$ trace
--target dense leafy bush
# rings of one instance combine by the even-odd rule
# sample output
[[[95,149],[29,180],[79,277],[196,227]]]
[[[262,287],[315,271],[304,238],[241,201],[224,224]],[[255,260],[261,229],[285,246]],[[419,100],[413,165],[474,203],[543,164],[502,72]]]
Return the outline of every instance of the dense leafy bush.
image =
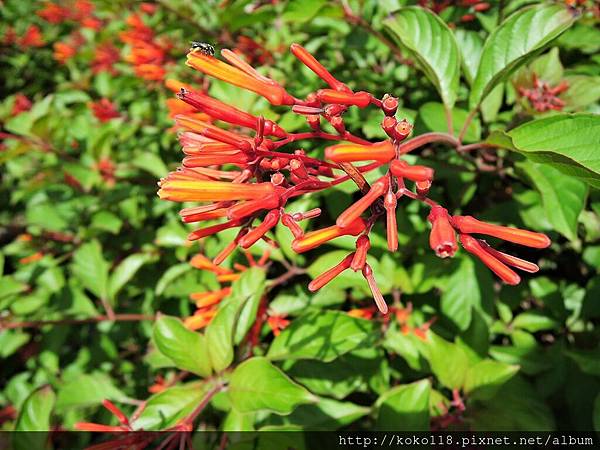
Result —
[[[153,3],[65,0],[58,3],[6,0],[1,10],[2,70],[0,214],[0,421],[3,429],[176,429],[255,430],[304,429],[509,430],[600,429],[600,274],[600,7],[595,1],[359,1],[292,0],[280,2],[165,0]],[[307,240],[308,232],[332,226],[337,239]],[[493,249],[468,234],[489,234]],[[233,218],[231,226],[199,231],[225,221]],[[216,62],[225,58],[247,72]],[[189,201],[181,216],[180,205],[165,200]],[[185,147],[184,170],[175,171]],[[519,278],[506,264],[526,271]]]

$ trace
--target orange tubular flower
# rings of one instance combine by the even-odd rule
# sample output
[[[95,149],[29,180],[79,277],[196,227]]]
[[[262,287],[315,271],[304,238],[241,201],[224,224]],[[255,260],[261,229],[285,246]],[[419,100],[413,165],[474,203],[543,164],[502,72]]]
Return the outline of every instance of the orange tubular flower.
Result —
[[[445,258],[454,256],[458,248],[455,231],[452,226],[450,220],[450,216],[445,208],[438,206],[434,206],[429,214],[428,219],[432,225],[432,228],[430,236],[430,245],[438,257]]]
[[[76,54],[77,50],[73,45],[63,42],[56,42],[53,46],[54,49],[53,56],[56,61],[62,64],[64,64]]]
[[[114,75],[118,71],[114,68],[114,64],[119,61],[120,55],[119,49],[110,43],[99,44],[94,51],[94,58],[91,65],[92,72],[96,74],[104,71]]]
[[[325,153],[326,158],[337,163],[346,162],[369,161],[377,161],[381,163],[385,163],[391,160],[395,157],[395,150],[391,141],[387,140],[369,145],[364,145],[352,143],[334,145],[326,148]]]
[[[356,251],[353,258],[351,265],[351,269],[356,272],[357,271],[362,270],[366,263],[367,254],[370,247],[370,240],[367,235],[361,235],[356,242]]]
[[[212,306],[220,302],[224,298],[228,296],[231,292],[231,287],[227,287],[219,290],[199,293],[194,293],[190,294],[190,299],[195,302],[197,308],[204,308]]]
[[[343,228],[337,225],[332,226],[322,229],[313,231],[295,239],[292,243],[292,249],[297,253],[302,253],[317,247],[324,243],[340,236],[349,235],[355,236],[362,232],[366,227],[366,223],[360,218],[358,218],[348,226]]]
[[[370,191],[339,215],[336,221],[336,225],[342,228],[349,226],[352,223],[368,208],[380,197],[387,192],[389,184],[389,180],[388,176],[384,176],[371,185]]]
[[[350,267],[355,254],[351,253],[345,257],[342,261],[335,266],[320,275],[315,278],[309,283],[308,288],[312,293],[320,289],[327,284],[344,271]]]
[[[483,234],[496,237],[507,241],[534,248],[547,248],[551,243],[550,239],[544,234],[521,229],[490,224],[478,220],[471,216],[453,216],[452,223],[461,233],[468,234]]]
[[[399,177],[406,178],[412,181],[418,182],[431,181],[434,176],[434,170],[428,167],[419,165],[408,165],[405,161],[397,160],[393,160],[390,165],[390,170],[394,176]]]
[[[187,65],[196,69],[210,76],[217,78],[234,85],[254,92],[264,97],[273,105],[290,105],[294,104],[294,99],[286,92],[284,88],[274,81],[266,79],[263,77],[259,78],[206,54],[197,51],[193,51],[187,54]]]
[[[373,274],[372,269],[369,264],[365,264],[363,268],[362,273],[368,284],[371,291],[377,307],[382,314],[387,314],[388,311],[388,307],[378,287]]]
[[[520,281],[520,277],[500,260],[495,257],[484,248],[477,239],[474,238],[467,234],[460,234],[460,240],[463,247],[466,250],[470,253],[476,256],[505,283],[511,285],[517,285]]]
[[[246,249],[250,247],[267,233],[271,229],[276,226],[279,220],[281,214],[279,210],[271,210],[265,217],[265,218],[261,224],[255,228],[251,230],[240,239],[239,242],[240,247]]]
[[[221,274],[230,274],[232,270],[223,268],[215,264],[209,259],[205,256],[201,254],[196,254],[190,261],[190,265],[197,269],[210,271],[220,275]]]
[[[228,182],[199,180],[195,181],[179,181],[171,180],[167,179],[161,182],[158,194],[161,199],[181,202],[194,201],[245,200],[252,200],[271,195],[275,192],[274,186],[270,183],[262,183],[246,184],[242,185]]]
[[[270,328],[275,336],[278,336],[282,330],[286,328],[290,324],[289,320],[285,319],[286,315],[270,315],[267,319],[267,323]]]
[[[294,43],[290,47],[291,52],[304,64],[329,85],[333,89],[339,91],[351,92],[351,90],[343,83],[338,80],[320,63],[304,48],[298,44]]]
[[[366,92],[359,92],[355,93],[326,89],[320,89],[316,94],[319,100],[324,103],[335,104],[339,104],[351,106],[357,106],[363,109],[371,103],[372,96]]]

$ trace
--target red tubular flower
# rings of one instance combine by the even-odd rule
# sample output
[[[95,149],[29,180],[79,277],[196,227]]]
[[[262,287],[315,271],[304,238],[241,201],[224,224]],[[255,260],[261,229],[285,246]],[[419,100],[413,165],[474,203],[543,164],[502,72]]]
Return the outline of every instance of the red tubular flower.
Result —
[[[239,87],[255,92],[264,97],[273,105],[291,105],[295,102],[292,96],[289,95],[282,86],[272,80],[251,75],[235,67],[221,61],[213,57],[197,51],[193,51],[187,54],[187,65],[196,69],[208,75],[222,80]]]
[[[388,192],[385,196],[384,201],[384,207],[386,211],[386,233],[388,248],[391,251],[396,251],[398,247],[398,236],[396,214],[397,199],[395,194],[389,189]]]
[[[109,42],[98,45],[94,51],[94,58],[91,64],[92,73],[108,72],[114,75],[118,71],[114,68],[115,63],[119,61],[120,55],[119,49]]]
[[[258,183],[241,185],[235,183],[216,181],[183,181],[171,180],[167,179],[162,181],[158,193],[159,197],[163,199],[182,202],[193,201],[243,200],[253,200],[274,194],[274,186],[270,183]]]
[[[478,240],[483,249],[499,260],[505,264],[530,273],[535,273],[539,271],[539,267],[535,264],[530,262],[513,256],[496,250],[494,249],[486,242],[482,240]]]
[[[390,140],[386,140],[374,144],[366,145],[351,143],[339,144],[325,148],[325,157],[328,159],[337,163],[346,162],[369,161],[375,161],[385,163],[391,160],[395,157],[395,150]]]
[[[175,119],[178,125],[195,132],[210,139],[229,144],[235,148],[238,148],[247,151],[251,149],[253,145],[253,141],[249,138],[241,136],[239,134],[229,131],[224,130],[214,125],[204,122],[196,120],[184,115],[179,115],[175,117]]]
[[[393,160],[390,165],[390,170],[394,176],[399,177],[406,178],[412,181],[418,182],[431,181],[434,176],[434,170],[428,167],[419,165],[410,165],[401,160]]]
[[[372,96],[366,92],[359,92],[355,93],[328,89],[322,89],[316,92],[317,97],[322,103],[338,104],[352,106],[357,106],[360,108],[364,108],[371,103]]]
[[[479,241],[467,234],[460,234],[460,240],[463,247],[466,250],[470,253],[476,256],[505,283],[511,285],[517,285],[520,281],[520,277],[502,262],[496,258],[482,247]]]
[[[478,220],[471,216],[454,216],[452,219],[452,225],[462,233],[469,234],[482,234],[496,237],[507,241],[534,248],[547,248],[551,243],[550,239],[544,234],[521,229],[490,224]]]
[[[454,256],[458,248],[457,245],[456,235],[450,221],[450,216],[445,208],[438,206],[434,206],[431,210],[428,219],[432,225],[432,229],[430,235],[430,246],[439,258],[445,258]]]
[[[11,116],[16,116],[22,113],[30,110],[32,106],[32,102],[22,93],[18,93],[14,96],[14,100],[11,112]]]
[[[77,48],[71,44],[64,42],[56,42],[53,46],[54,49],[53,56],[56,61],[64,65],[70,58],[74,57],[77,52]]]
[[[291,215],[287,214],[283,214],[282,219],[282,224],[288,228],[291,232],[294,237],[294,238],[298,238],[302,236],[304,233],[303,231]]]
[[[243,248],[247,248],[251,247],[254,243],[264,236],[269,230],[276,226],[279,220],[281,214],[279,210],[272,210],[266,214],[265,218],[261,224],[257,227],[251,230],[246,234],[239,240],[239,245]]]
[[[366,223],[361,218],[357,218],[354,222],[343,228],[336,225],[307,233],[300,237],[295,239],[292,243],[292,249],[297,253],[302,253],[317,247],[326,242],[335,238],[346,235],[351,235],[355,236],[362,232],[366,227]]]
[[[304,48],[298,44],[294,43],[290,47],[291,52],[304,64],[329,85],[333,90],[351,92],[351,90],[343,83],[339,81],[320,63]]]
[[[348,226],[361,216],[362,213],[373,204],[376,200],[387,192],[389,184],[389,180],[388,176],[384,176],[371,185],[370,191],[339,215],[336,221],[336,225],[343,228]]]
[[[366,263],[367,254],[370,247],[370,241],[367,235],[362,235],[357,239],[356,246],[356,250],[350,267],[353,271],[357,271],[362,270]]]
[[[128,427],[129,425],[129,421],[125,414],[117,407],[111,402],[110,401],[105,399],[102,404],[107,409],[118,419],[121,424]]]
[[[235,125],[239,125],[257,130],[258,128],[259,118],[229,105],[223,103],[206,95],[183,88],[177,97],[188,104],[210,115],[215,119],[224,121]],[[265,120],[264,131],[265,135],[273,135],[282,138],[287,136],[287,132],[270,120]]]
[[[36,14],[41,18],[49,23],[54,24],[59,24],[64,22],[69,19],[70,15],[70,10],[52,2],[48,2],[44,4],[43,9],[37,11]]]
[[[241,222],[236,220],[232,220],[230,221],[215,225],[196,230],[189,234],[187,238],[190,241],[198,240],[199,239],[216,234],[217,233],[226,229],[237,227],[241,225]]]
[[[114,118],[120,117],[120,113],[116,109],[115,105],[106,98],[103,98],[98,101],[90,103],[90,107],[94,115],[98,120],[102,122],[106,122]]]
[[[345,257],[342,261],[335,266],[320,275],[315,278],[309,283],[308,288],[312,293],[320,289],[331,281],[345,270],[350,268],[352,261],[354,257],[354,252]]]
[[[267,323],[273,332],[274,336],[278,336],[282,330],[286,328],[290,324],[289,320],[285,319],[286,315],[270,315],[267,319]]]
[[[34,25],[30,25],[26,30],[22,37],[18,40],[18,44],[23,47],[41,47],[45,45],[45,43],[42,37],[42,34],[38,26]]]
[[[227,216],[230,219],[242,219],[262,210],[269,210],[277,208],[280,206],[281,201],[278,191],[276,194],[270,195],[260,199],[243,202],[240,202],[228,209]]]
[[[386,94],[383,99],[382,102],[382,109],[385,114],[389,117],[394,116],[396,112],[399,105],[398,99],[389,95]]]
[[[388,310],[388,307],[377,285],[373,274],[372,269],[368,263],[366,263],[363,268],[362,273],[368,284],[374,298],[377,307],[382,314],[387,314]]]

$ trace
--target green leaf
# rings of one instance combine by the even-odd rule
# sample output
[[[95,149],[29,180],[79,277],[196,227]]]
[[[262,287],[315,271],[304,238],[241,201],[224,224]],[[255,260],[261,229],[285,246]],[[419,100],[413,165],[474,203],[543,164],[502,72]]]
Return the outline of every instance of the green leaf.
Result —
[[[106,374],[102,372],[94,372],[90,374],[80,374],[65,381],[58,391],[56,405],[59,410],[63,411],[69,408],[96,406],[101,404],[103,400],[107,399],[115,401],[129,400],[125,394],[118,388],[114,384],[113,380]]]
[[[428,102],[421,106],[418,117],[427,127],[430,131],[443,132],[447,132],[448,130],[445,108],[441,103],[433,102]],[[452,124],[455,136],[459,134],[468,116],[468,111],[456,108],[452,108]],[[479,118],[471,121],[464,136],[464,142],[476,142],[480,140],[481,136],[481,126]]]
[[[158,155],[149,152],[145,152],[133,158],[133,164],[134,166],[146,171],[158,178],[164,177],[168,173],[168,169],[162,160]]]
[[[461,259],[459,267],[449,278],[443,291],[440,304],[441,310],[452,322],[462,330],[466,330],[471,322],[473,308],[481,310],[483,301],[489,300],[489,294],[493,289],[491,277],[487,271],[478,271],[473,258],[465,257]]]
[[[554,229],[572,241],[577,239],[577,229],[578,219],[585,205],[588,190],[586,184],[576,178],[566,176],[558,170],[552,167],[541,164],[526,162],[519,165],[528,176],[541,195],[543,207],[548,220]]]
[[[286,3],[282,18],[287,21],[301,23],[306,22],[315,17],[321,8],[322,8],[328,3],[324,0],[291,0]]]
[[[560,97],[566,103],[566,107],[570,109],[578,109],[597,102],[600,98],[600,76],[572,75],[564,78],[569,87]]]
[[[397,386],[382,395],[377,401],[375,405],[378,411],[377,415],[376,430],[382,430],[409,431],[429,431],[429,402],[431,390],[430,380],[424,379],[410,384]]]
[[[461,53],[461,61],[465,77],[470,85],[472,84],[477,72],[483,47],[483,40],[477,32],[460,28],[455,31],[456,42]]]
[[[159,351],[173,361],[178,368],[182,370],[186,370],[197,374],[203,377],[208,377],[211,373],[211,365],[209,357],[209,350],[207,346],[207,339],[201,334],[187,329],[180,320],[174,317],[161,315],[155,322],[153,334],[153,339]]]
[[[56,401],[56,396],[50,386],[44,386],[30,394],[23,404],[20,410],[15,427],[15,431],[48,431],[50,428],[50,417]]]
[[[458,389],[462,387],[470,364],[466,353],[461,347],[453,343],[447,341],[431,332],[427,335],[430,342],[426,348],[427,352],[426,358],[429,362],[432,372],[438,379],[441,384],[450,389]]]
[[[133,254],[125,258],[116,268],[110,277],[109,284],[109,295],[111,299],[114,299],[118,293],[135,275],[140,268],[149,261],[150,257],[146,254],[139,253],[137,254]]]
[[[529,66],[529,70],[537,75],[538,78],[552,85],[560,83],[563,78],[563,74],[564,70],[559,57],[559,49],[555,46],[547,53],[535,59]]]
[[[4,359],[10,356],[15,353],[18,349],[24,345],[30,340],[31,336],[21,330],[4,330],[0,332],[0,358]]]
[[[370,408],[358,405],[348,402],[343,402],[326,398],[319,398],[316,404],[299,405],[289,416],[278,416],[274,415],[269,418],[268,425],[260,428],[260,431],[281,431],[285,430],[298,431],[330,431],[338,429],[354,422],[361,417],[369,414]]]
[[[571,26],[574,20],[573,15],[564,7],[557,5],[538,5],[522,9],[509,17],[496,29],[486,39],[475,79],[472,85],[469,100],[470,109],[475,109],[497,84],[505,80],[517,69],[525,63],[564,31]]]
[[[317,401],[316,397],[304,388],[291,380],[279,369],[273,365],[265,357],[255,357],[245,361],[234,370],[230,380],[228,394],[234,408],[240,412],[248,412],[262,410],[269,410],[284,415],[291,413],[296,406],[305,403],[313,403]]]
[[[600,349],[590,351],[586,350],[573,350],[567,351],[564,353],[576,362],[576,363],[583,372],[589,374],[589,375],[600,376]]]
[[[459,85],[460,69],[460,57],[458,47],[453,33],[442,19],[428,10],[417,7],[406,7],[399,10],[390,18],[384,21],[385,25],[396,40],[400,42],[411,51],[429,80],[434,84],[447,108],[452,108],[455,102]]]
[[[594,430],[598,432],[600,432],[600,394],[598,394],[595,399],[594,403],[593,418]]]
[[[326,311],[309,313],[296,319],[274,339],[266,356],[272,360],[285,359],[318,359],[324,362],[332,361],[341,355],[357,348],[372,345],[378,337],[377,328],[373,322],[352,317],[342,311]]]
[[[99,298],[104,299],[108,299],[109,293],[109,280],[108,276],[109,270],[109,263],[104,259],[99,241],[94,240],[81,246],[75,253],[73,257],[72,272],[81,282],[83,286]]]
[[[526,311],[516,316],[512,323],[512,327],[526,330],[533,333],[544,330],[550,330],[559,328],[560,324],[559,322],[540,311]]]
[[[192,270],[192,266],[187,263],[182,263],[170,267],[166,270],[162,276],[158,281],[156,285],[155,292],[157,295],[161,295],[169,285],[171,283],[176,279],[188,272]]]
[[[507,364],[487,359],[486,359],[469,368],[466,375],[464,386],[464,392],[474,399],[491,399],[501,387],[505,383],[513,377],[519,371],[519,366]]]
[[[217,313],[208,326],[206,330],[207,345],[212,366],[217,373],[228,367],[233,362],[234,354],[234,344],[240,342],[254,322],[258,306],[265,287],[265,277],[264,270],[257,268],[246,271],[232,286],[232,294],[221,303]]]
[[[203,398],[211,387],[210,383],[200,382],[193,382],[182,385],[170,387],[163,391],[150,397],[147,401],[144,408],[139,416],[132,424],[133,428],[137,430],[162,430],[173,426],[182,419],[191,413],[201,402]]]

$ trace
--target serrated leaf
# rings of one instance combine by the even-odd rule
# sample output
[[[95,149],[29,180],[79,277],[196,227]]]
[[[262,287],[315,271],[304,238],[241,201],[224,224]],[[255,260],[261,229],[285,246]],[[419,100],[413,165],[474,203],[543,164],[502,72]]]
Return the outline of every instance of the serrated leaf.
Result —
[[[557,5],[536,5],[518,11],[509,17],[489,35],[485,42],[477,72],[469,97],[470,110],[476,108],[498,83],[505,80],[516,70],[563,32],[571,26],[574,20],[573,14],[567,8]]]
[[[397,386],[382,395],[376,402],[377,415],[376,430],[412,431],[429,431],[429,402],[431,389],[431,385],[429,379],[424,379],[410,384]]]
[[[231,376],[228,394],[234,408],[240,412],[247,412],[263,410],[268,410],[283,415],[291,413],[299,404],[316,402],[317,398],[304,388],[291,380],[279,369],[270,363],[268,359],[261,357],[255,357],[245,361],[236,368]]]
[[[283,359],[318,359],[324,362],[331,361],[343,354],[360,347],[370,346],[378,336],[375,325],[370,321],[352,317],[342,311],[327,311],[310,313],[296,319],[274,339],[266,356],[272,360]]]
[[[443,20],[428,10],[417,7],[406,7],[400,9],[390,18],[384,21],[385,25],[395,39],[399,41],[413,53],[421,68],[429,79],[435,86],[447,108],[452,108],[455,102],[458,89],[460,73],[460,57],[458,47],[454,35]]]
[[[201,334],[187,329],[180,320],[174,317],[161,315],[154,324],[153,339],[159,351],[173,361],[179,369],[189,371],[204,377],[210,376],[212,370],[207,343],[207,339]]]

